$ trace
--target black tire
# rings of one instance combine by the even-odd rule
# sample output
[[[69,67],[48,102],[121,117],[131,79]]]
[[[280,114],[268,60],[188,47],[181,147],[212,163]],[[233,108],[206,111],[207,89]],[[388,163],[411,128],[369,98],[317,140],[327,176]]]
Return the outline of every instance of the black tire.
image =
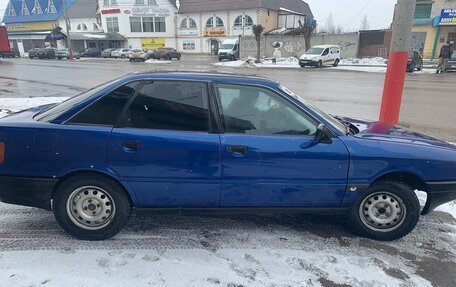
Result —
[[[423,67],[421,64],[417,69],[417,71],[421,71]]]
[[[218,58],[219,62],[223,61],[223,59],[222,58]]]
[[[384,181],[376,183],[369,188],[367,192],[360,196],[360,197],[354,205],[350,213],[350,220],[356,232],[361,236],[377,240],[386,241],[392,241],[403,237],[410,233],[415,227],[420,217],[420,205],[417,197],[413,189],[403,182]]]
[[[231,56],[231,61],[236,61],[236,56],[234,55]]]
[[[121,56],[121,59],[124,59],[125,57],[125,55],[123,53]]]
[[[166,55],[165,58],[165,60],[169,60],[167,61],[171,60],[171,57],[168,55]]]
[[[415,64],[412,64],[410,68],[409,72],[412,73],[414,72],[416,67]]]
[[[181,60],[181,54],[178,54],[177,56],[177,60]]]
[[[321,60],[317,62],[316,67],[317,68],[322,68],[323,66],[323,64]]]
[[[333,65],[333,67],[338,67],[340,60],[338,59],[337,58]]]
[[[103,240],[116,235],[127,221],[131,213],[131,207],[129,199],[121,186],[113,180],[103,176],[97,175],[82,175],[70,178],[59,185],[53,197],[54,201],[54,215],[57,221],[63,230],[75,237],[82,240]],[[95,216],[105,216],[100,219],[101,223],[97,221],[88,221],[84,222],[85,219],[92,219],[88,213],[93,213],[91,211],[99,213]],[[99,226],[88,226],[91,224],[103,224]],[[81,199],[81,195],[88,198],[85,200]],[[78,204],[74,203],[75,200],[79,200]],[[79,202],[82,202],[78,209]],[[86,191],[85,187],[87,187],[87,195]],[[73,206],[77,207],[73,210]],[[80,214],[79,218],[75,218]]]
[[[128,60],[131,62],[133,62],[133,60],[131,59]]]

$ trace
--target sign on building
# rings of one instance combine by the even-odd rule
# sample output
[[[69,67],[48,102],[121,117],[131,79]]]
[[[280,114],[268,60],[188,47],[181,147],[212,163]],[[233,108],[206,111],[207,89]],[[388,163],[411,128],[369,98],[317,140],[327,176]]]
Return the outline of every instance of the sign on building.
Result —
[[[165,47],[165,38],[141,38],[141,46],[143,50],[153,50],[159,48]]]
[[[441,17],[440,24],[442,26],[447,26],[455,25],[456,27],[456,8],[452,8],[454,9],[443,9],[441,13]]]
[[[206,37],[221,36],[225,36],[226,34],[226,33],[225,29],[205,29],[204,32],[204,36]]]
[[[57,25],[55,22],[51,21],[43,21],[41,22],[34,22],[16,23],[12,23],[6,24],[7,31],[40,31],[53,30]]]

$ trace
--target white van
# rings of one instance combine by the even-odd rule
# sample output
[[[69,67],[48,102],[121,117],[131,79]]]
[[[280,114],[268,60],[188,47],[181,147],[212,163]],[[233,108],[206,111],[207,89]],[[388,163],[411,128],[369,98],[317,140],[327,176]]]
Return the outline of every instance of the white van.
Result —
[[[238,59],[239,59],[239,39],[226,39],[222,43],[218,52],[218,57],[219,61],[226,59],[234,61]]]
[[[318,46],[314,46],[311,48],[304,54],[300,58],[299,63],[301,67],[310,66],[314,66],[320,68],[324,65],[332,65],[337,68],[341,58],[340,53],[341,50],[339,46],[335,45],[320,45]]]

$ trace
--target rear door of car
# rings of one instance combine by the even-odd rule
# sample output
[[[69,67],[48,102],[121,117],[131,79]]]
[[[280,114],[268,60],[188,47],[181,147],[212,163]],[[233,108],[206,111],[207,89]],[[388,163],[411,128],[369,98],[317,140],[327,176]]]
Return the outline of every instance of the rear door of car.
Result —
[[[220,199],[221,179],[220,138],[219,134],[212,131],[212,126],[209,106],[208,83],[195,81],[151,80],[145,80],[132,101],[130,102],[117,126],[113,130],[108,145],[108,161],[109,167],[131,186],[141,207],[219,207]]]

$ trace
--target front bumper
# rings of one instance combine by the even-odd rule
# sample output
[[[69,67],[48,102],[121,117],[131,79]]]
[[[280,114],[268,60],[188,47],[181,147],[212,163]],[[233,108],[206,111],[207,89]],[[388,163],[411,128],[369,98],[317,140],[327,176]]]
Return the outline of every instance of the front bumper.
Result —
[[[426,183],[428,187],[426,204],[422,212],[422,216],[428,214],[434,210],[434,209],[443,204],[456,200],[456,181],[453,182],[428,182]]]
[[[0,202],[17,205],[41,208],[47,210],[51,210],[51,196],[58,179],[42,178],[12,177],[13,176],[0,176]]]
[[[317,65],[317,61],[313,60],[299,60],[299,64],[302,66],[315,66]]]
[[[218,53],[218,58],[222,60],[225,59],[231,59],[233,58],[233,54],[225,53],[220,53],[219,55]]]

